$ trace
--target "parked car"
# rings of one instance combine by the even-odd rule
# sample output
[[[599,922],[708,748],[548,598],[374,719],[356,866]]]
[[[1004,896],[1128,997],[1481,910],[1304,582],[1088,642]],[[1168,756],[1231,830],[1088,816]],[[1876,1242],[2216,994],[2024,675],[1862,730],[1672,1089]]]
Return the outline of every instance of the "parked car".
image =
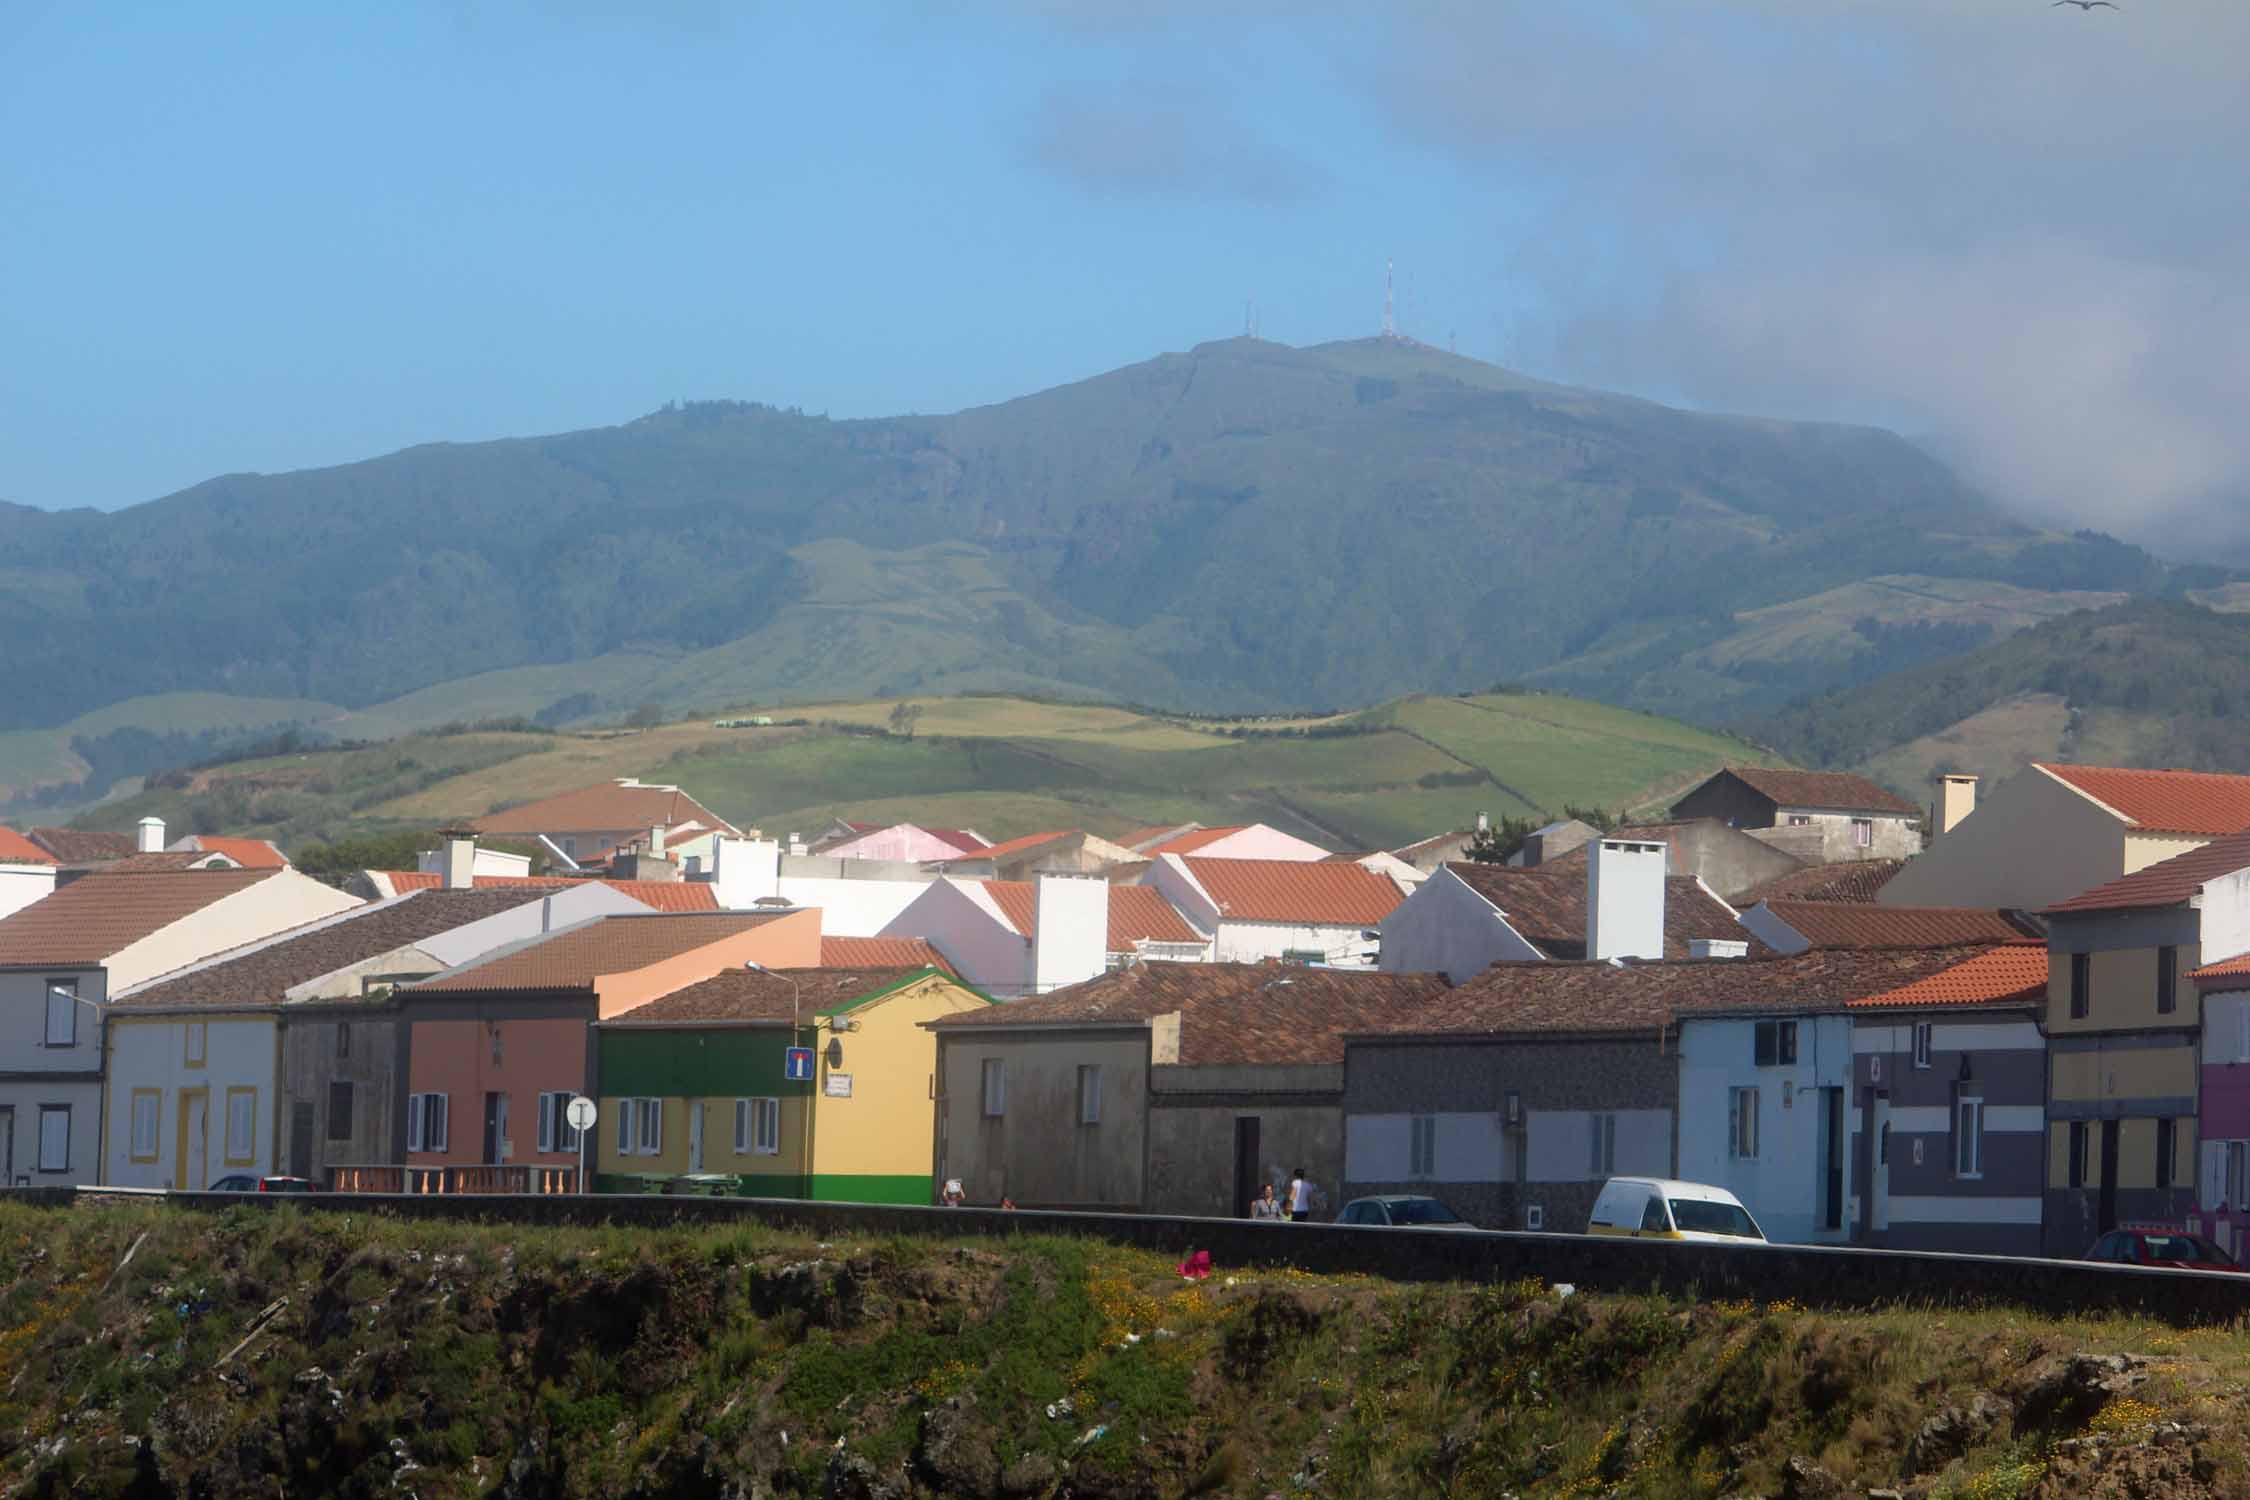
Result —
[[[208,1191],[219,1192],[304,1193],[317,1191],[316,1184],[307,1178],[279,1175],[230,1174],[214,1181]]]
[[[1335,1221],[1340,1224],[1455,1229],[1473,1229],[1477,1227],[1463,1220],[1441,1201],[1433,1197],[1412,1195],[1379,1195],[1354,1199],[1343,1206]]]
[[[1709,1185],[1665,1179],[1615,1177],[1606,1182],[1591,1213],[1587,1233],[1594,1235],[1709,1242],[1766,1241],[1763,1232],[1736,1196],[1725,1189]]]
[[[2244,1268],[2216,1244],[2199,1236],[2175,1230],[2143,1229],[2117,1229],[2100,1236],[2083,1257],[2090,1261],[2243,1273]]]

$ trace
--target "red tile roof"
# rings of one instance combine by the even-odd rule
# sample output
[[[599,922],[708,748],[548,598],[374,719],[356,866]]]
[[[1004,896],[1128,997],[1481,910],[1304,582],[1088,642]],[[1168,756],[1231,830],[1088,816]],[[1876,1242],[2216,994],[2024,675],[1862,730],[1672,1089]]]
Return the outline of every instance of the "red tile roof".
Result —
[[[1198,826],[1192,823],[1179,824],[1153,825],[1136,828],[1120,835],[1114,841],[1123,847],[1143,853],[1150,852],[1144,846],[1155,843],[1165,838],[1189,831]]]
[[[1500,910],[1514,929],[1553,960],[1585,958],[1587,878],[1582,860],[1572,870],[1556,871],[1548,866],[1514,867],[1475,862],[1450,862],[1444,867]],[[1710,893],[1695,876],[1667,876],[1664,921],[1665,957],[1688,958],[1690,942],[1696,939],[1746,941],[1754,953],[1768,951],[1749,930],[1741,926],[1736,911]]]
[[[1112,886],[1108,890],[1107,952],[1133,952],[1139,942],[1198,943],[1203,939],[1154,886]],[[1028,881],[985,880],[978,883],[1022,936],[1032,938],[1036,928],[1036,883]]]
[[[2190,972],[2190,977],[2199,981],[2229,981],[2229,983],[2210,985],[2209,988],[2241,988],[2230,982],[2250,976],[2250,953],[2200,967]]]
[[[280,868],[287,864],[287,860],[273,844],[266,840],[248,837],[200,835],[193,835],[180,842],[186,847],[224,854],[244,868]]]
[[[1903,859],[1873,859],[1826,865],[1815,865],[1774,877],[1741,896],[1744,907],[1772,900],[1823,901],[1854,903],[1873,903],[1882,886],[1903,867]]]
[[[1140,852],[1152,855],[1171,854],[1187,855],[1246,830],[1251,824],[1215,827],[1205,827],[1177,835]]]
[[[970,1029],[1033,1025],[1132,1026],[1175,1012],[1181,1014],[1180,1061],[1181,1065],[1331,1065],[1342,1062],[1342,1037],[1442,1009],[1449,990],[1442,975],[1398,974],[1264,964],[1141,963],[1043,995],[925,1023],[944,1034],[968,1034]]]
[[[601,976],[628,973],[693,952],[795,912],[724,912],[720,913],[608,915],[562,929],[526,945],[480,960],[409,988],[409,993],[514,990],[591,990]]]
[[[220,868],[241,868],[239,864],[220,851],[186,850],[163,850],[146,853],[137,853],[106,863],[102,866],[102,873],[139,873]]]
[[[2047,909],[2051,913],[2063,913],[2176,906],[2192,897],[2206,882],[2250,867],[2250,830],[2221,838],[2076,895]]]
[[[1893,1008],[1944,1005],[1972,1005],[2030,1001],[2044,998],[2049,980],[2048,951],[2044,943],[2027,940],[1989,949],[1961,963],[1883,993],[1847,1002],[1847,1008]]]
[[[225,898],[274,877],[278,871],[217,869],[120,874],[100,871],[71,882],[0,921],[0,966],[74,965],[89,966],[101,963],[134,943]]]
[[[15,864],[52,864],[56,862],[52,855],[13,829],[0,827],[0,863]]]
[[[2111,809],[2143,830],[2215,837],[2250,828],[2250,776],[2180,770],[2149,770],[2041,763],[2034,766]]]
[[[720,910],[714,885],[706,881],[665,881],[598,878],[600,883],[627,894],[653,910],[669,912],[695,912]],[[521,887],[560,890],[587,883],[585,879],[568,877],[475,875],[474,889]],[[441,888],[443,878],[438,872],[391,871],[370,873],[383,875],[395,893]]]
[[[1967,943],[2008,943],[2040,934],[1998,909],[1954,907],[1909,907],[1835,902],[1786,900],[1765,902],[1765,910],[1808,940],[1814,949],[1937,947]]]
[[[821,939],[821,967],[835,969],[901,969],[935,967],[952,974],[954,968],[933,945],[921,938],[824,935]]]
[[[981,859],[1002,859],[1069,836],[1077,830],[1054,830],[1022,836],[987,846],[965,848],[963,857]]]
[[[677,787],[610,781],[572,790],[469,821],[469,827],[486,834],[526,834],[632,829],[642,831],[659,825],[669,828],[694,818],[706,827],[733,834],[735,829]]]
[[[769,972],[729,969],[625,1012],[603,1024],[612,1027],[706,1023],[779,1022],[785,1026],[795,1016],[802,1024],[822,1015],[850,1011],[863,1002],[932,971],[926,967],[823,967]]]
[[[1205,858],[1186,856],[1179,861],[1218,906],[1222,920],[1258,921],[1326,926],[1371,926],[1379,922],[1404,900],[1397,884],[1385,875],[1355,864],[1289,860]]]
[[[982,837],[971,830],[943,828],[925,828],[924,832],[967,853],[972,853],[991,847]]]
[[[1849,773],[1791,770],[1746,766],[1728,766],[1713,776],[1730,776],[1779,806],[1816,808],[1853,812],[1871,812],[1910,817],[1920,815],[1921,808],[1863,776]]]

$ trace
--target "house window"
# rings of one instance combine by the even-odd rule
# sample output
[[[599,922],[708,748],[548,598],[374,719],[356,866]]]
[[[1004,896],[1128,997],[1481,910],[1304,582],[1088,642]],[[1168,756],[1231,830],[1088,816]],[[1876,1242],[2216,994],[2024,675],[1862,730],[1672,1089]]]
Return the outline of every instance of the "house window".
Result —
[[[1923,1022],[1914,1024],[1912,1031],[1912,1066],[1917,1069],[1930,1069],[1933,1034],[1932,1023]]]
[[[69,1105],[41,1105],[39,1109],[38,1130],[38,1171],[47,1173],[66,1172],[70,1170],[71,1111]]]
[[[1872,846],[1874,825],[1872,819],[1851,819],[1852,842],[1854,846],[1860,848],[1868,848]]]
[[[2176,1137],[2176,1120],[2169,1118],[2161,1118],[2156,1121],[2156,1161],[2155,1184],[2158,1189],[2169,1189],[2175,1185]]]
[[[1078,1124],[1092,1125],[1100,1123],[1102,1071],[1099,1065],[1080,1065],[1077,1070],[1077,1092]]]
[[[326,1129],[326,1139],[332,1142],[347,1142],[352,1138],[354,1126],[354,1086],[350,1081],[334,1080],[329,1087]]]
[[[982,1115],[987,1118],[1001,1118],[1005,1112],[1005,1060],[993,1058],[983,1060],[981,1068],[982,1088]]]
[[[1729,1091],[1730,1158],[1741,1160],[1757,1160],[1759,1153],[1759,1090],[1755,1088],[1734,1088]]]
[[[2227,1205],[2239,1209],[2244,1205],[2246,1191],[2250,1191],[2250,1141],[2237,1140],[2226,1143],[2224,1200]]]
[[[1409,1177],[1428,1178],[1434,1176],[1435,1134],[1435,1116],[1422,1115],[1413,1117],[1410,1122],[1410,1154]]]
[[[1981,1177],[1983,1139],[1984,1135],[1984,1102],[1981,1095],[1963,1095],[1956,1097],[1954,1123],[1954,1151],[1955,1175],[1960,1178],[1972,1179]]]
[[[48,1047],[75,1047],[78,1003],[78,981],[74,979],[49,979],[47,983],[47,997],[44,1045]]]
[[[207,1059],[207,1023],[198,1021],[185,1023],[183,1027],[183,1059],[186,1066],[203,1067]]]
[[[226,1095],[225,1161],[230,1165],[252,1165],[255,1155],[256,1090],[252,1088],[228,1088]]]
[[[2085,1187],[2087,1180],[2089,1126],[2084,1122],[2072,1122],[2068,1128],[2067,1186],[2074,1188]]]
[[[503,1065],[503,1049],[502,1030],[499,1024],[493,1023],[490,1029],[490,1048],[492,1065],[496,1067]]]
[[[1797,1060],[1797,1023],[1793,1021],[1767,1021],[1754,1024],[1754,1066],[1793,1065]]]
[[[539,1093],[537,1101],[537,1150],[543,1153],[576,1153],[579,1149],[579,1134],[568,1123],[568,1107],[574,1095],[568,1091]]]
[[[445,1152],[449,1144],[449,1103],[447,1094],[434,1092],[411,1095],[408,1101],[408,1151],[413,1152]]]
[[[2157,949],[2156,1005],[2159,1014],[2173,1014],[2177,1008],[2178,950],[2176,946],[2162,946]]]
[[[737,1155],[750,1154],[774,1155],[779,1153],[779,1116],[780,1100],[776,1097],[741,1098],[735,1101],[735,1151]]]
[[[2090,1012],[2090,953],[2073,953],[2070,957],[2069,1000],[2069,1015],[2071,1019],[2086,1019]]]
[[[132,1160],[142,1162],[156,1161],[160,1153],[159,1124],[162,1096],[160,1090],[136,1090],[131,1094],[130,1151]]]
[[[1614,1113],[1595,1113],[1590,1116],[1591,1136],[1590,1177],[1605,1178],[1614,1172],[1615,1154],[1616,1117]]]
[[[340,1060],[349,1058],[351,1054],[351,1022],[338,1022],[335,1027],[336,1047],[335,1055]]]
[[[1810,815],[1792,814],[1788,816],[1788,826],[1795,827],[1803,827],[1812,825],[1813,820]]]
[[[633,1101],[637,1118],[635,1122],[635,1150],[641,1155],[658,1155],[662,1149],[663,1101],[659,1098],[644,1097]]]

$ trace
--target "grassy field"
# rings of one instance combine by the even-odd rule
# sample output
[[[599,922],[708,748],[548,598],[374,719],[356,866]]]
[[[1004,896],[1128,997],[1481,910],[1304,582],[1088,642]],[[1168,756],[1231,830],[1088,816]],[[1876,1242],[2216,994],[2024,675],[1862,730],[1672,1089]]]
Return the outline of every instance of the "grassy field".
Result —
[[[316,752],[218,767],[181,787],[116,800],[87,815],[93,825],[124,828],[150,812],[183,829],[257,831],[290,844],[354,832],[428,826],[622,775],[679,784],[731,821],[775,833],[815,831],[835,817],[973,827],[994,840],[1064,826],[1110,835],[1147,823],[1266,821],[1341,848],[1392,847],[1490,815],[1538,817],[1572,804],[1634,811],[1660,805],[1722,763],[1770,759],[1748,743],[1637,712],[1542,693],[1410,699],[1322,719],[1211,723],[1108,707],[993,696],[923,700],[912,738],[884,732],[897,703],[874,699],[790,708],[807,726],[720,730],[708,719],[636,730],[422,734],[359,750]]]
[[[1208,1282],[1183,1283],[1169,1257],[1081,1238],[823,1238],[748,1221],[685,1227],[553,1228],[240,1207],[218,1213],[139,1205],[44,1210],[0,1201],[0,1489],[30,1495],[416,1494],[430,1500],[469,1495],[1076,1496],[1121,1500],[1426,1497],[1844,1496],[1886,1487],[1935,1500],[2177,1499],[2244,1494],[2250,1342],[2237,1327],[2178,1328],[2126,1316],[2060,1318],[1941,1303],[1851,1311],[1504,1283],[1403,1285],[1374,1277],[1222,1265]]]

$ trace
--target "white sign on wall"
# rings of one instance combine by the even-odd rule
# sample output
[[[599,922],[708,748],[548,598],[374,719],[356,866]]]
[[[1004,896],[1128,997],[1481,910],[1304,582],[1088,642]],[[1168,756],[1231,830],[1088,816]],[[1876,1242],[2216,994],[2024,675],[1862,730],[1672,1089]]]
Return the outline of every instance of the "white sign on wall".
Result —
[[[827,1097],[852,1098],[853,1086],[853,1074],[832,1072],[826,1075],[824,1092]]]

